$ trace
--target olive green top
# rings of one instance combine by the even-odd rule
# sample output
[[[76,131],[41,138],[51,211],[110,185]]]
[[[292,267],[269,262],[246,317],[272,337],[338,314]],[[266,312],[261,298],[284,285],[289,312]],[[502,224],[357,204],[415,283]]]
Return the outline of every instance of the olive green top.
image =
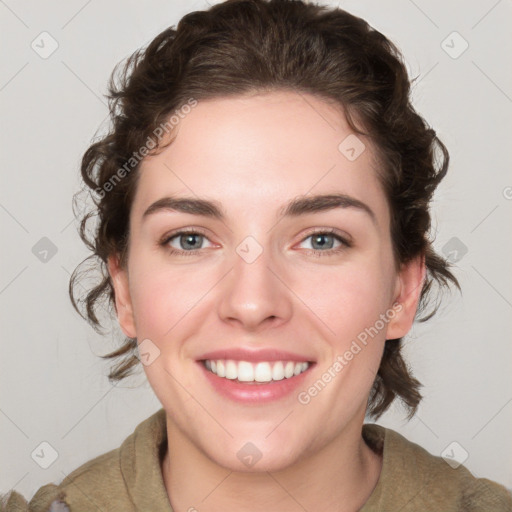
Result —
[[[160,461],[166,449],[167,439],[165,411],[161,409],[138,425],[134,432],[118,448],[92,459],[67,476],[60,485],[48,484],[39,489],[29,503],[15,490],[4,497],[2,509],[8,512],[129,512],[133,511],[172,512],[162,476]],[[383,454],[383,466],[377,485],[360,512],[512,512],[512,493],[500,484],[484,478],[476,478],[462,465],[454,469],[443,458],[434,456],[418,445],[409,441],[393,430],[374,424],[364,424],[362,433],[367,444],[375,451]]]

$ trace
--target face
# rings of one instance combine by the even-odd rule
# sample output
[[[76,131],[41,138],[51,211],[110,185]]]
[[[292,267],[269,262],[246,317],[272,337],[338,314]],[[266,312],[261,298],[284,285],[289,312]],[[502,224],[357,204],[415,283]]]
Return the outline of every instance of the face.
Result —
[[[341,111],[315,96],[290,92],[275,92],[262,95],[201,101],[180,123],[175,141],[160,153],[144,159],[130,216],[128,259],[124,269],[113,256],[108,263],[115,287],[118,318],[125,334],[137,338],[148,380],[167,413],[169,429],[186,444],[219,465],[238,471],[250,471],[246,455],[262,456],[252,470],[279,470],[312,456],[351,428],[360,432],[369,393],[381,360],[385,340],[403,336],[411,327],[424,274],[423,262],[415,260],[397,272],[392,254],[387,201],[376,174],[371,142],[360,136],[356,140]],[[170,199],[204,200],[213,204],[174,203]],[[293,209],[286,212],[287,204],[296,199],[307,200]],[[311,202],[314,196],[332,196],[330,200]]]

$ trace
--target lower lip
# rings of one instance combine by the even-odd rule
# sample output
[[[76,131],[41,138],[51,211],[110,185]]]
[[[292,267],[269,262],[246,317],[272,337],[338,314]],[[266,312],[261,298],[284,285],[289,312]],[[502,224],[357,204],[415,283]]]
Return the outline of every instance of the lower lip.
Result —
[[[248,383],[239,382],[235,380],[219,377],[215,374],[207,369],[202,362],[198,362],[205,376],[217,392],[234,401],[245,403],[263,403],[278,400],[289,395],[301,385],[305,380],[315,363],[311,363],[307,370],[296,376],[266,383],[258,383],[254,382]]]

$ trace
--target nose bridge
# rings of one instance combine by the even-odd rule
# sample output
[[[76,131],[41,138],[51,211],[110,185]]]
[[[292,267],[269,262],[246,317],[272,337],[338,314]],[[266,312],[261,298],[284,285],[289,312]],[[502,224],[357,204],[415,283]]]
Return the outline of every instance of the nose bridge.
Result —
[[[287,319],[291,312],[290,294],[285,286],[281,282],[283,276],[279,279],[275,274],[279,274],[279,263],[272,256],[272,252],[268,242],[270,237],[259,237],[265,238],[266,242],[261,243],[253,236],[249,235],[242,240],[235,249],[232,260],[232,270],[225,284],[225,288],[219,307],[219,313],[224,320],[235,319],[248,328],[253,329],[270,318],[274,321]]]

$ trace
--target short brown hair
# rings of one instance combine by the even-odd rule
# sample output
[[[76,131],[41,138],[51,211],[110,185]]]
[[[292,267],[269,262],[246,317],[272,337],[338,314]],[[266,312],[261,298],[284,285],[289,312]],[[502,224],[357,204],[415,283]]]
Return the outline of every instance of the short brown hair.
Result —
[[[98,262],[103,272],[100,281],[80,300],[77,285],[81,284],[81,266],[77,267],[70,280],[70,295],[75,308],[98,330],[101,326],[95,311],[105,298],[114,306],[114,290],[106,267],[108,255],[117,254],[124,265],[128,236],[128,220],[137,182],[139,164],[113,183],[120,170],[170,116],[191,98],[199,100],[243,94],[287,90],[311,94],[341,106],[354,133],[367,135],[374,144],[380,166],[379,176],[390,207],[393,250],[397,267],[423,254],[428,273],[421,294],[418,312],[424,313],[432,295],[432,284],[449,287],[450,282],[460,288],[446,261],[434,252],[429,232],[431,224],[429,205],[436,187],[448,171],[449,152],[410,103],[410,81],[400,52],[396,46],[362,19],[340,9],[305,3],[300,0],[228,0],[205,11],[192,12],[183,17],[175,28],[167,28],[146,47],[137,51],[125,61],[121,72],[117,76],[118,67],[112,72],[108,96],[112,126],[108,134],[88,148],[82,159],[81,174],[96,206],[81,218],[80,235],[93,254],[83,262]],[[368,413],[377,419],[399,397],[412,417],[422,397],[419,391],[421,385],[411,374],[400,352],[402,339],[386,340],[383,357],[368,401]],[[114,382],[128,376],[138,364],[136,339],[126,338],[119,349],[102,357],[119,359],[110,370],[109,377]],[[440,304],[438,299],[434,308],[419,320],[424,321],[434,314]],[[95,216],[97,221],[91,236],[87,226]],[[79,302],[85,303],[85,311],[80,311]]]

